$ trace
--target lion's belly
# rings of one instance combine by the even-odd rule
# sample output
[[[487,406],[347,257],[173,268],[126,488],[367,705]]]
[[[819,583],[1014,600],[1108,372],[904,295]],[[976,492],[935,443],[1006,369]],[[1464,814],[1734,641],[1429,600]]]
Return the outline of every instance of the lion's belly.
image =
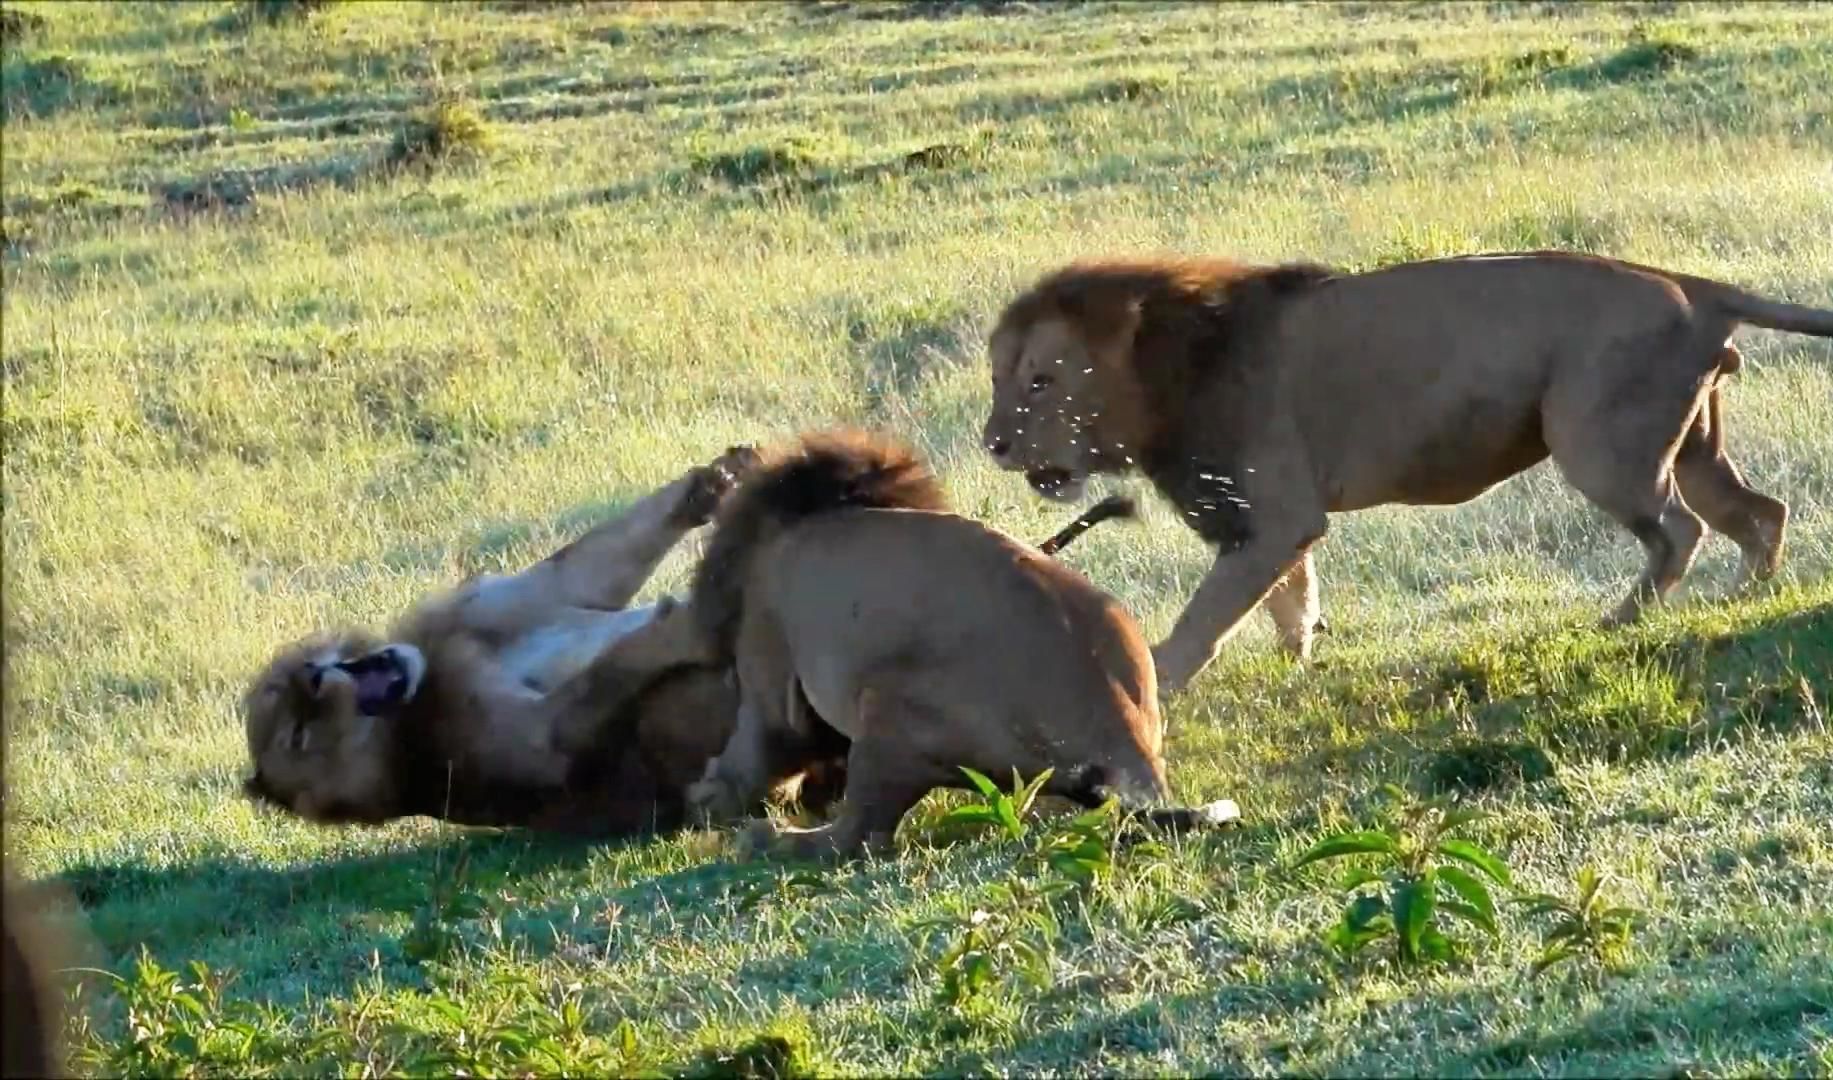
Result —
[[[502,651],[498,660],[510,681],[540,691],[550,690],[576,674],[617,641],[652,621],[657,613],[653,604],[614,611],[601,611],[586,609],[566,609],[551,621],[521,636]]]
[[[1452,378],[1418,378],[1387,408],[1371,408],[1350,416],[1311,416],[1307,425],[1314,462],[1322,465],[1329,478],[1327,508],[1335,513],[1388,504],[1449,505],[1470,501],[1548,456],[1542,432],[1540,390],[1527,379],[1473,391]]]

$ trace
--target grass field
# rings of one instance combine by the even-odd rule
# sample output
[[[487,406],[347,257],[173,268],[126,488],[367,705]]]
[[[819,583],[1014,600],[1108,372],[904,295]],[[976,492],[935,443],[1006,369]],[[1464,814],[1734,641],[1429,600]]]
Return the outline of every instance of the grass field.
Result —
[[[1744,330],[1745,371],[1727,395],[1733,450],[1752,483],[1793,506],[1790,563],[1773,585],[1738,594],[1732,545],[1710,540],[1679,602],[1626,634],[1593,629],[1641,565],[1639,550],[1542,467],[1469,506],[1339,517],[1318,556],[1331,631],[1309,671],[1283,662],[1260,615],[1169,711],[1171,780],[1182,798],[1239,800],[1244,829],[1120,852],[1100,885],[1054,905],[1056,929],[1027,926],[1037,838],[958,837],[939,818],[964,796],[934,795],[904,827],[899,858],[822,871],[733,863],[722,832],[598,849],[413,821],[381,830],[321,830],[252,809],[237,793],[246,758],[234,708],[244,681],[277,643],[332,620],[374,623],[461,573],[530,563],[604,513],[729,444],[842,422],[887,428],[931,454],[960,510],[1037,539],[1065,521],[976,449],[987,393],[981,338],[998,307],[1032,275],[1078,254],[1173,250],[1360,266],[1463,250],[1555,246],[1618,254],[1825,306],[1833,303],[1833,10],[1823,5],[1009,5],[930,1],[897,5],[343,4],[305,15],[291,5],[9,3],[4,63],[4,505],[9,869],[80,901],[99,975],[82,976],[79,1063],[88,1072],[696,1070],[735,1073],[1833,1074],[1833,349],[1824,341]],[[1614,966],[1580,960],[1530,976],[1546,923],[1505,902],[1499,932],[1451,963],[1402,968],[1378,948],[1345,960],[1323,942],[1344,904],[1333,867],[1287,867],[1319,837],[1380,823],[1380,785],[1459,793],[1491,816],[1468,827],[1531,890],[1569,895],[1587,863],[1645,919]],[[1162,636],[1207,563],[1200,543],[1155,502],[1140,525],[1098,528],[1065,556]],[[992,949],[993,984],[956,1004],[938,999],[945,946],[979,911],[1035,946],[1036,979],[1017,978],[1023,951]],[[690,541],[649,590],[680,588],[697,547]]]

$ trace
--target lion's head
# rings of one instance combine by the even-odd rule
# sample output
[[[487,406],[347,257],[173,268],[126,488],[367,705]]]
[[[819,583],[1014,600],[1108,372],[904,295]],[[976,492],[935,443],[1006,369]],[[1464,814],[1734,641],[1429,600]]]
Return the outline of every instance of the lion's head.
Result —
[[[1017,299],[1006,308],[988,340],[993,389],[991,410],[983,432],[983,446],[1004,470],[1023,471],[1032,488],[1046,497],[1069,502],[1080,498],[1087,477],[1093,473],[1123,471],[1133,464],[1142,410],[1137,382],[1128,371],[1133,334],[1139,319],[1139,306],[1122,293],[1094,296],[1087,290],[1064,293],[1057,275]]]
[[[1004,470],[1023,471],[1032,487],[1045,496],[1066,501],[1079,498],[1088,475],[1127,471],[1146,460],[1166,433],[1178,425],[1191,388],[1243,316],[1271,307],[1251,300],[1266,289],[1276,293],[1327,277],[1330,271],[1314,266],[1256,267],[1225,260],[1169,259],[1076,263],[1050,273],[1007,305],[988,340],[993,389],[990,413],[983,431],[983,446]]]
[[[247,740],[255,771],[244,783],[245,795],[278,806],[307,819],[327,823],[385,820],[390,814],[392,791],[389,749],[383,728],[386,718],[413,699],[425,676],[425,658],[411,644],[384,644],[360,630],[311,636],[282,650],[252,683],[242,700]]]

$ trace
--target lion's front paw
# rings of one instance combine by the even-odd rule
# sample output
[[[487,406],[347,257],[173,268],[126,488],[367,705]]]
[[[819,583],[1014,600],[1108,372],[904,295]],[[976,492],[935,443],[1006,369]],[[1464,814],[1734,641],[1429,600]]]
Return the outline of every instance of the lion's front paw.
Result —
[[[711,463],[712,467],[722,472],[731,482],[736,483],[741,481],[762,463],[762,455],[755,447],[745,444],[728,448],[721,456]]]

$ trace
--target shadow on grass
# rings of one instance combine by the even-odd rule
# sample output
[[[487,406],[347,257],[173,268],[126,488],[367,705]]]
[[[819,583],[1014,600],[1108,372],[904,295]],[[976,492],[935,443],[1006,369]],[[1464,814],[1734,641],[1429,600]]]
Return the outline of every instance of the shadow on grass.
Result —
[[[1812,1055],[1813,1025],[1824,1026],[1833,1013],[1833,973],[1803,955],[1782,963],[1747,955],[1735,963],[1714,965],[1686,983],[1686,993],[1642,982],[1631,992],[1611,994],[1567,1024],[1538,1022],[1531,1030],[1500,1039],[1478,1039],[1443,1047],[1433,1069],[1440,1074],[1496,1075],[1527,1070],[1587,1076],[1601,1072],[1680,1076],[1690,1075],[1688,1056],[1709,1049],[1715,1057]],[[1376,1051],[1359,1056],[1343,1056],[1321,1063],[1323,1075],[1365,1075],[1370,1068],[1392,1067],[1392,1058]],[[1467,994],[1462,1007],[1447,1003],[1444,1012],[1483,1011],[1493,1005],[1489,994]]]
[[[216,969],[235,969],[251,984],[320,996],[347,996],[360,978],[417,983],[418,971],[401,950],[402,927],[463,864],[465,887],[475,892],[503,887],[540,871],[577,867],[606,845],[512,831],[450,831],[409,848],[289,866],[264,866],[227,854],[165,867],[128,863],[80,865],[54,878],[82,906],[92,936],[112,962],[125,961],[144,945],[170,969],[196,958]]]
[[[1385,729],[1373,722],[1354,726],[1371,733],[1362,740],[1332,746],[1329,729],[1336,715],[1322,716],[1289,736],[1291,744],[1325,747],[1271,766],[1295,778],[1377,771],[1412,773],[1428,790],[1477,790],[1552,778],[1561,757],[1621,764],[1693,753],[1746,734],[1789,730],[1820,717],[1833,692],[1833,604],[1757,620],[1727,634],[1685,633],[1668,638],[1648,629],[1608,632],[1592,629],[1474,644],[1427,665],[1409,664],[1337,679],[1329,692],[1349,713],[1399,711],[1413,719],[1406,730]],[[1396,701],[1387,687],[1408,686]]]

